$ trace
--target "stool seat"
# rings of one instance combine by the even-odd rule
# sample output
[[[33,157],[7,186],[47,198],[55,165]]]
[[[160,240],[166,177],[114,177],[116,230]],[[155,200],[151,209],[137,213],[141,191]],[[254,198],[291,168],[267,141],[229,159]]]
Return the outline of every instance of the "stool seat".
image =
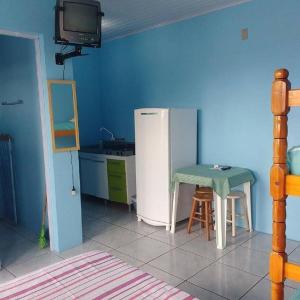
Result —
[[[196,187],[196,191],[194,192],[199,193],[213,193],[213,189],[210,187]]]
[[[202,197],[204,198],[201,197],[200,199],[198,195],[195,195],[191,198],[196,201],[207,202],[212,202],[212,199],[207,197],[208,198]]]
[[[232,191],[227,197],[227,199],[239,199],[243,197],[245,197],[245,193],[241,191]]]

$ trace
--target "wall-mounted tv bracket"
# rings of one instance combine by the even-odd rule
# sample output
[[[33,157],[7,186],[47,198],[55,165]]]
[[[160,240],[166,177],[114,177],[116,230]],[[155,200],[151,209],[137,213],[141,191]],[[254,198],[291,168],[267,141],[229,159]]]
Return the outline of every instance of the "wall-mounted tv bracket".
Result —
[[[74,51],[69,52],[64,54],[60,53],[56,53],[55,56],[55,60],[57,65],[63,65],[65,60],[70,58],[80,56],[84,56],[88,54],[81,54],[82,48],[81,46],[75,46],[75,47]]]

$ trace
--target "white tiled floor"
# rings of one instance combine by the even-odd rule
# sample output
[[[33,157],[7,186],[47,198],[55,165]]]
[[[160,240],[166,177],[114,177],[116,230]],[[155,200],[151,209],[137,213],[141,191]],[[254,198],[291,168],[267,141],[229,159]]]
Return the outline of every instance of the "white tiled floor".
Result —
[[[268,261],[271,242],[271,235],[259,233],[250,234],[242,229],[238,230],[237,237],[233,238],[228,234],[227,246],[226,250],[217,250],[215,240],[207,242],[204,235],[196,224],[192,234],[187,234],[186,222],[179,224],[175,235],[166,232],[164,228],[158,228],[136,221],[135,213],[128,213],[127,208],[120,205],[108,203],[105,207],[103,200],[87,198],[82,202],[84,243],[77,247],[62,253],[51,252],[47,249],[43,250],[38,249],[36,237],[22,229],[16,228],[0,223],[0,256],[4,267],[0,272],[0,283],[34,270],[81,253],[96,249],[108,252],[166,282],[204,300],[239,299],[248,299],[260,300],[269,299]],[[291,260],[300,262],[300,243],[293,241],[287,241],[287,250],[290,255]],[[300,285],[291,282],[287,282],[286,293],[286,300]]]

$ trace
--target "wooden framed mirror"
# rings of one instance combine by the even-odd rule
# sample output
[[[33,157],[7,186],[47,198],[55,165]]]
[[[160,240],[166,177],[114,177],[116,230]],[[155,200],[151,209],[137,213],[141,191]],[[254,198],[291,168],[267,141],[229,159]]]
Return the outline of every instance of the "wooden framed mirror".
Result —
[[[52,141],[53,149],[56,152],[75,151],[80,149],[79,140],[78,118],[77,103],[76,89],[76,85],[75,81],[71,80],[48,80],[49,106],[51,122]]]

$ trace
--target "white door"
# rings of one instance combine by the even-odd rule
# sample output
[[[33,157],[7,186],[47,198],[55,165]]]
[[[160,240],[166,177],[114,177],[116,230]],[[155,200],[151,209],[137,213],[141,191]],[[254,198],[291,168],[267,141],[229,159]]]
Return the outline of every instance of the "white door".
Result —
[[[145,221],[154,225],[162,225],[170,223],[170,217],[169,174],[169,109],[140,109],[135,111],[136,166],[137,198],[137,214]]]
[[[108,199],[108,190],[107,169],[106,160],[104,159],[86,158],[80,157],[80,166],[81,188],[81,193],[88,194],[97,197],[101,198]]]

